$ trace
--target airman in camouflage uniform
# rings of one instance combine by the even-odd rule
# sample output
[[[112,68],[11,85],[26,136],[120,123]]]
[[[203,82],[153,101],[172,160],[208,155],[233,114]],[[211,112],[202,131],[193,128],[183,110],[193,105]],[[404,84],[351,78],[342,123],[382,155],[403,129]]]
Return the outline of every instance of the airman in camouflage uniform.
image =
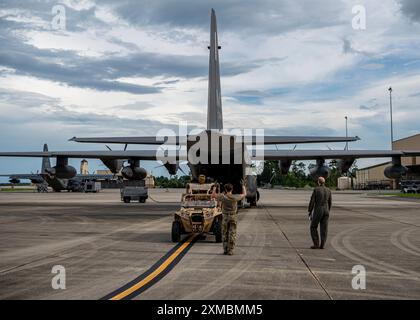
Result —
[[[237,218],[237,203],[243,199],[246,195],[246,190],[244,186],[243,187],[242,194],[238,195],[232,195],[233,188],[232,184],[226,184],[225,187],[226,192],[223,194],[216,194],[216,188],[213,189],[212,196],[217,199],[221,206],[223,214],[222,225],[222,234],[224,253],[226,255],[232,255],[235,246],[236,240]]]
[[[318,186],[314,190],[310,201],[308,210],[311,221],[310,229],[313,242],[311,249],[323,249],[327,238],[329,213],[331,208],[332,203],[331,192],[325,185],[325,180],[322,176],[318,180]],[[321,243],[319,242],[318,229],[320,223],[320,229]]]

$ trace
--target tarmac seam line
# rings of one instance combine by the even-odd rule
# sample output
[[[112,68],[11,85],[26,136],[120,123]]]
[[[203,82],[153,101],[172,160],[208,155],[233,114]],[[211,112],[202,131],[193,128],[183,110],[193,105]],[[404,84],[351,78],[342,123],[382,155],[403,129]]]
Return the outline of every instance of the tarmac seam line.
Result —
[[[322,289],[330,300],[334,300],[332,296],[328,291],[322,282],[319,278],[313,271],[310,267],[309,265],[303,257],[298,250],[292,243],[286,234],[278,223],[270,213],[267,208],[263,206],[267,214],[273,221],[285,238],[289,244],[291,248],[295,251],[298,256],[310,273],[314,279]]]

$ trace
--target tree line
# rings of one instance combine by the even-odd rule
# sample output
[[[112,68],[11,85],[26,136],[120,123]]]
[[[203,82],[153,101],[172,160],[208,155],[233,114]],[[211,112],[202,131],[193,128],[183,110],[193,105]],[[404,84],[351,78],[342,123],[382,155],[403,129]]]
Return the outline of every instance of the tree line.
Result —
[[[278,186],[299,188],[310,187],[315,187],[315,182],[313,178],[309,173],[309,171],[315,164],[309,164],[308,166],[303,162],[294,161],[291,166],[287,175],[282,175],[279,168],[277,161],[273,160],[271,161],[266,161],[261,164],[260,173],[257,177],[258,186]],[[163,188],[184,188],[187,183],[191,182],[191,177],[186,175],[177,176],[177,175],[169,178],[163,176],[155,177],[155,186]],[[338,178],[344,175],[338,169],[336,161],[331,161],[327,164],[331,170],[330,176],[326,181],[326,185],[331,188],[336,188],[338,179]],[[355,172],[358,168],[354,164],[350,170],[349,176],[355,176]]]
[[[282,175],[277,161],[273,160],[263,162],[263,169],[261,174],[257,175],[257,181],[259,186],[266,186],[268,185],[273,186],[277,185],[285,187],[293,187],[297,188],[314,187],[316,183],[313,177],[309,173],[310,169],[316,165],[310,163],[307,167],[304,162],[293,161],[289,171],[286,175]],[[331,174],[326,180],[326,185],[330,188],[337,188],[338,178],[343,175],[337,166],[337,161],[333,160],[328,163],[328,166],[331,170]],[[354,177],[358,166],[354,164],[350,170],[349,177]]]

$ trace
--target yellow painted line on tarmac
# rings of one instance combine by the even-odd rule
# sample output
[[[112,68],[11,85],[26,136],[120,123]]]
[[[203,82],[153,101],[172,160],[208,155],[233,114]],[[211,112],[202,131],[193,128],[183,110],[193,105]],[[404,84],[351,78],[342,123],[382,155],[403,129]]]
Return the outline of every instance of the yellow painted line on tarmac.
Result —
[[[188,238],[175,252],[162,262],[160,266],[149,275],[145,278],[130,287],[110,298],[110,300],[121,300],[139,290],[148,284],[152,281],[168,268],[173,261],[186,249],[197,236],[197,234],[194,234]]]

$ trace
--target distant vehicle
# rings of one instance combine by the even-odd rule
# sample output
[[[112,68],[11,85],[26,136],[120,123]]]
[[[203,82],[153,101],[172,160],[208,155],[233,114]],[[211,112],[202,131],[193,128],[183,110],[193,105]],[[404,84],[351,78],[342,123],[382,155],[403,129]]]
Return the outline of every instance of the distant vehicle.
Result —
[[[74,180],[72,179],[67,181],[66,190],[69,192],[82,192],[83,190],[83,186],[82,181]]]
[[[420,186],[418,185],[413,184],[411,185],[405,185],[402,189],[403,193],[420,193]]]
[[[84,183],[83,190],[86,193],[95,193],[100,192],[101,188],[101,183],[96,181],[87,181]]]
[[[406,181],[401,181],[401,192],[404,193],[420,193],[420,181],[416,180],[404,180]]]
[[[172,224],[172,228],[171,237],[173,242],[180,242],[182,234],[196,233],[200,234],[207,233],[211,233],[215,235],[215,239],[218,243],[222,242],[222,213],[221,209],[218,205],[217,200],[211,198],[211,191],[214,184],[203,184],[189,183],[187,187],[186,193],[183,194],[181,200],[181,209],[174,214],[174,220]]]
[[[126,187],[120,189],[121,196],[121,200],[125,203],[129,203],[132,201],[137,201],[141,203],[145,203],[148,198],[148,188],[143,186],[126,186]]]

